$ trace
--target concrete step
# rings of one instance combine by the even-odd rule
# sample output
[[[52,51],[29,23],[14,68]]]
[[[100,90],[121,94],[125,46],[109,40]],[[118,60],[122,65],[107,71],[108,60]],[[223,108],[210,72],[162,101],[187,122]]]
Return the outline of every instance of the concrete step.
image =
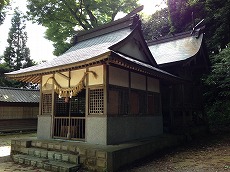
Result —
[[[38,148],[31,147],[27,148],[21,148],[17,151],[21,154],[23,154],[33,156],[39,158],[44,158],[50,160],[54,160],[72,163],[77,164],[79,164],[79,160],[80,158],[79,154],[75,154],[71,152],[60,151],[55,151],[51,150],[51,151],[41,148]]]
[[[79,153],[79,149],[77,145],[71,144],[70,144],[67,142],[63,141],[59,141],[55,140],[56,141],[48,140],[50,141],[44,140],[32,140],[30,144],[31,144],[31,147],[42,148],[50,150],[65,151],[69,152],[74,153],[74,154]]]
[[[66,162],[51,160],[46,158],[31,156],[33,155],[16,154],[12,156],[15,163],[24,164],[30,166],[32,166],[45,169],[46,170],[48,170],[56,172],[76,172],[79,168],[80,167],[79,164]]]

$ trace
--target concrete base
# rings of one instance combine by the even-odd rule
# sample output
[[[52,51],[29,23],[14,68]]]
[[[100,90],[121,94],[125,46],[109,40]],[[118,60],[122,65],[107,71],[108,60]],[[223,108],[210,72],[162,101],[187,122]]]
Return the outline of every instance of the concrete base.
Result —
[[[58,160],[60,156],[60,161],[70,160],[74,160],[79,161],[80,165],[90,170],[95,171],[110,171],[108,172],[118,171],[123,166],[150,155],[155,153],[158,151],[181,144],[185,140],[183,136],[167,135],[162,135],[143,140],[127,143],[116,145],[102,145],[90,144],[82,142],[62,140],[28,140],[24,139],[18,140],[12,140],[12,149],[11,155],[20,154],[26,154],[30,155],[32,151],[37,157],[43,157],[43,153],[46,158],[48,158],[51,156]],[[74,156],[72,154],[79,156],[79,159]],[[50,155],[53,153],[55,155]]]

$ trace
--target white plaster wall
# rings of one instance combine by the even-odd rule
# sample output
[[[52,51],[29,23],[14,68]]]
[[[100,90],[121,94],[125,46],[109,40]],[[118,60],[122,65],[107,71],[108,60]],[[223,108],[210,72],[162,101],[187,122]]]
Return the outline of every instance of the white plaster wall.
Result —
[[[107,133],[107,117],[89,117],[89,115],[86,119],[86,142],[93,144],[97,144],[106,145],[107,143],[107,137],[106,139]]]
[[[111,66],[109,66],[109,84],[116,85],[118,86],[129,87],[129,72],[125,70],[121,69]]]
[[[90,67],[89,70],[90,71],[92,71],[96,73],[97,75],[96,79],[92,73],[90,73],[88,74],[89,80],[89,86],[95,85],[99,85],[104,83],[103,80],[104,79],[103,74],[103,65],[99,65],[101,66]]]
[[[154,78],[148,77],[147,80],[148,87],[147,85],[148,92],[149,91],[160,93],[160,85],[159,87],[160,83],[159,85],[159,80]]]
[[[81,69],[79,70],[75,70],[71,71],[71,75],[70,86],[73,87],[77,85],[80,81],[84,75],[86,71],[86,69]]]
[[[51,139],[52,135],[51,136],[52,132],[51,134],[52,130],[51,128],[52,122],[52,116],[50,115],[39,115],[38,118],[37,133],[37,138],[40,139]]]
[[[163,134],[163,121],[162,116],[153,116],[151,117],[108,117],[108,122],[107,126],[108,126],[107,134],[108,138],[107,140],[107,144],[116,144],[133,140],[139,139],[146,138],[158,135]]]
[[[143,90],[146,90],[146,77],[143,75],[132,72],[131,73],[131,88]]]
[[[42,78],[42,89],[43,91],[48,90],[52,90],[52,81],[53,83],[52,79],[48,79],[53,76],[54,75],[50,74],[48,75],[43,75]],[[47,82],[46,86],[44,86],[46,82]],[[47,81],[48,80],[48,83]]]
[[[68,78],[65,77],[61,75],[62,74],[64,75],[68,77],[69,77],[69,72],[68,71],[66,72],[59,72],[62,73],[60,74],[57,73],[55,73],[54,77],[55,75],[55,79],[60,86],[64,88],[67,88],[69,86],[69,82]]]

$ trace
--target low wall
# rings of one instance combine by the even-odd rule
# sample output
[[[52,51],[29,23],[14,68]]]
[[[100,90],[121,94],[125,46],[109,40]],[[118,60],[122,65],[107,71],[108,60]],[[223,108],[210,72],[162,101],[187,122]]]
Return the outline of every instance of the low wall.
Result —
[[[129,141],[146,138],[162,134],[163,132],[163,127],[162,116],[155,116],[139,117],[141,116],[135,117],[130,117],[126,116],[128,117],[108,117],[107,122],[107,144],[117,144]]]

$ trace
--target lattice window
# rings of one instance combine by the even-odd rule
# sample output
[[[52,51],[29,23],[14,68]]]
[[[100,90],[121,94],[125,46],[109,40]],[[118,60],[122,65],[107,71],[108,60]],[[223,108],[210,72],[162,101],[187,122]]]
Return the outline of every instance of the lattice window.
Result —
[[[103,114],[104,106],[104,96],[103,89],[93,89],[89,91],[90,96],[89,97],[89,114]]]
[[[69,106],[67,102],[65,102],[65,98],[64,97],[60,98],[56,95],[56,102],[55,100],[56,105],[55,103],[56,107],[55,116],[68,116],[69,114],[68,110],[68,106]]]
[[[42,114],[46,114],[45,115],[47,114],[50,115],[52,111],[52,94],[43,94],[42,97]]]

